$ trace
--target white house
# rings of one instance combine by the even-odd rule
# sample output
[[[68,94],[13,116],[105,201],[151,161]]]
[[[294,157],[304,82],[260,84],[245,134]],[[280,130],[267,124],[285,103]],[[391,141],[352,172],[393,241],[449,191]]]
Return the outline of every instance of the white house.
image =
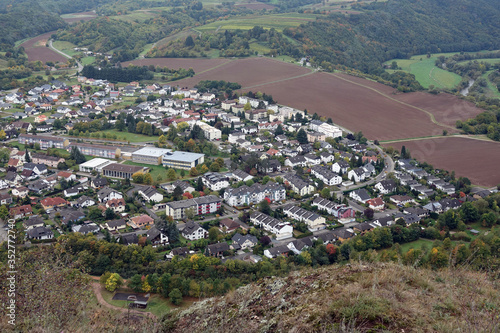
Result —
[[[348,179],[353,180],[357,182],[360,182],[365,180],[365,172],[362,168],[358,168],[356,169],[350,170],[348,174]]]
[[[187,223],[186,222],[184,229],[182,230],[182,234],[185,238],[193,241],[205,238],[208,236],[208,232],[204,229],[197,223],[192,221],[191,221]]]
[[[150,186],[149,187],[142,189],[138,191],[138,194],[142,196],[144,200],[148,201],[152,201],[157,203],[162,201],[164,196],[160,193],[154,188]]]

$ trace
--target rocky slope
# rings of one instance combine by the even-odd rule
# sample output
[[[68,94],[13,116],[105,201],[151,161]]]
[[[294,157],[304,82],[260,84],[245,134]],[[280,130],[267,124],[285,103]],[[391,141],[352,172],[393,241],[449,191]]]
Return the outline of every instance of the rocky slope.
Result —
[[[486,274],[461,269],[436,271],[414,268],[391,263],[377,263],[327,267],[294,272],[284,278],[269,278],[254,284],[242,287],[224,297],[212,298],[196,303],[187,310],[172,313],[163,318],[158,328],[162,331],[179,332],[406,332],[500,332],[500,304],[499,281],[491,278]]]

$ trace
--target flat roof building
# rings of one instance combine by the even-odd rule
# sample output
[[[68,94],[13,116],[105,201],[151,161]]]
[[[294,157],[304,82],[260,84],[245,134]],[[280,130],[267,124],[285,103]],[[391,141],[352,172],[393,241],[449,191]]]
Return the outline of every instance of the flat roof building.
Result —
[[[155,165],[160,165],[162,162],[162,156],[172,150],[167,149],[151,147],[146,147],[138,150],[132,153],[132,161],[136,163],[141,163]]]
[[[89,173],[93,171],[97,171],[97,172],[101,173],[103,168],[109,165],[114,163],[113,161],[101,158],[95,158],[79,165],[79,171],[83,172],[87,172]]]
[[[138,166],[127,165],[115,163],[105,166],[102,170],[103,176],[109,177],[116,178],[130,179],[134,173],[142,171],[142,172],[146,172],[150,169],[144,167]]]
[[[162,156],[162,163],[164,167],[179,169],[183,169],[188,170],[200,164],[204,163],[204,154],[195,153],[180,151],[169,151]]]

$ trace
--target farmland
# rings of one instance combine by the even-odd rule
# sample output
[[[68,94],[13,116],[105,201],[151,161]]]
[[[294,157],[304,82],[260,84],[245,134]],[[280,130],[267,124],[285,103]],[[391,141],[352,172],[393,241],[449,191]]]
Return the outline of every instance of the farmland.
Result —
[[[69,14],[65,14],[61,15],[61,18],[67,23],[73,23],[83,21],[88,21],[98,16],[93,12],[91,11],[89,12],[73,13]]]
[[[292,14],[260,15],[252,15],[214,22],[195,28],[202,32],[206,32],[220,30],[234,30],[238,29],[247,30],[251,29],[256,26],[260,26],[267,29],[274,28],[278,31],[281,31],[286,28],[291,27],[296,27],[304,23],[315,20],[317,15],[311,14]]]
[[[424,161],[439,169],[445,169],[451,171],[455,171],[457,177],[462,176],[468,177],[473,184],[485,186],[495,186],[500,183],[500,174],[499,170],[500,158],[500,143],[489,141],[485,141],[462,137],[442,137],[438,138],[409,141],[405,141],[383,144],[384,147],[392,146],[400,151],[402,145],[409,149],[411,156],[419,161]]]
[[[125,67],[131,64],[138,66],[150,66],[150,65],[170,68],[173,69],[185,68],[186,69],[192,68],[197,74],[211,69],[226,63],[232,61],[228,59],[199,59],[177,58],[149,58],[147,59],[142,59],[125,62],[121,66]]]
[[[50,32],[28,40],[21,44],[24,48],[27,55],[29,61],[36,61],[38,60],[44,63],[49,61],[56,62],[60,62],[64,63],[68,60],[65,57],[57,53],[49,48],[45,46],[48,41],[50,37],[54,32]]]

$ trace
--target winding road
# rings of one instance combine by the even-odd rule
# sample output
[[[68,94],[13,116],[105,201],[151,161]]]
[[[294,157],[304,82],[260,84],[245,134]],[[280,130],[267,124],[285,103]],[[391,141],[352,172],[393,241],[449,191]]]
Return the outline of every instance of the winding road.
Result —
[[[51,40],[49,40],[49,48],[50,48],[54,51],[69,59],[74,59],[76,62],[78,66],[78,72],[81,72],[83,68],[83,65],[71,56],[57,49],[53,46],[53,41]]]

